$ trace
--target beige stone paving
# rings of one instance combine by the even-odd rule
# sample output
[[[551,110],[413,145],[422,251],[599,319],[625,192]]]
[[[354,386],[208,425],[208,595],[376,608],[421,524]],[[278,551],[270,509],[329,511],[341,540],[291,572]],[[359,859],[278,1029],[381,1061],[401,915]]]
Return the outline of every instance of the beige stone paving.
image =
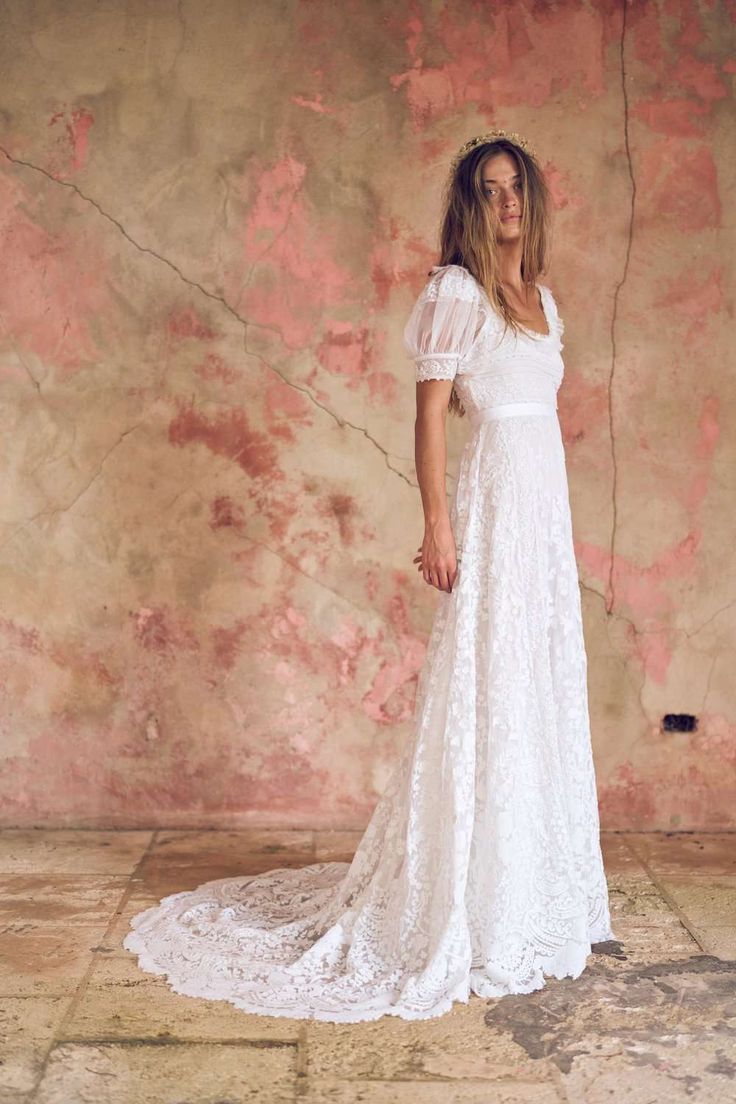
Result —
[[[24,873],[12,875],[0,875],[0,924],[6,921],[60,923],[87,926],[106,925],[109,920],[111,903],[122,897],[129,880],[124,876],[66,875]]]
[[[333,1081],[309,1084],[305,1096],[298,1098],[309,1104],[559,1104],[561,1098],[552,1084],[510,1082],[467,1082],[449,1085],[445,1082],[361,1081]]]
[[[262,1046],[247,1043],[165,1043],[137,1041],[128,1043],[61,1043],[53,1050],[35,1099],[38,1104],[74,1104],[89,1101],[95,1104],[180,1104],[206,1101],[210,1104],[262,1103],[289,1104],[294,1100],[296,1069],[296,1047],[290,1044]]]
[[[362,833],[353,831],[335,832],[321,831],[323,832],[315,832],[315,860],[320,861],[350,861],[360,840]]]
[[[98,957],[88,978],[83,998],[72,1010],[65,1025],[65,1036],[76,1039],[109,1039],[174,1037],[179,1040],[236,1041],[280,1040],[296,1044],[301,1026],[299,1021],[278,1017],[247,1015],[228,1002],[197,999],[176,994],[167,986],[165,979],[141,972],[134,957],[126,952],[124,957]]]
[[[75,929],[66,924],[32,923],[21,921],[17,923],[5,922],[0,933],[0,996],[39,996],[64,995],[80,981],[91,964],[97,946],[104,933],[104,922],[96,928],[88,925]]]
[[[580,979],[552,979],[537,993],[490,1002],[473,996],[444,1016],[412,1024],[392,1016],[370,1024],[342,1025],[245,1014],[226,1002],[197,1000],[172,993],[164,979],[143,973],[121,944],[133,915],[171,893],[213,878],[317,861],[349,861],[360,834],[353,832],[74,832],[66,830],[0,832],[0,1025],[4,1042],[0,1078],[0,1104],[219,1104],[305,1102],[428,1104],[580,1104],[696,1101],[711,1104],[728,1100],[736,1072],[736,945],[734,851],[736,835],[605,833],[602,838],[614,928],[622,943],[598,945]]]
[[[696,929],[697,941],[705,953],[712,954],[724,959],[736,959],[736,925],[732,923],[731,925],[721,926],[716,925],[706,928]]]
[[[152,831],[88,831],[70,830],[4,829],[0,834],[0,873],[5,874],[27,872],[38,874],[46,873],[54,875],[71,874],[117,874],[130,875],[141,859],[154,836]]]
[[[309,1024],[306,1071],[309,1079],[320,1081],[339,1079],[382,1081],[405,1080],[428,1081],[439,1080],[512,1079],[534,1082],[547,1079],[549,1072],[506,1035],[492,1036],[483,1022],[488,1001],[472,995],[467,1004],[458,1003],[444,1016],[425,1021],[421,1026],[395,1017],[385,1017],[376,1022],[363,1025],[359,1033],[354,1026],[323,1023]]]
[[[736,838],[733,833],[632,833],[626,835],[626,842],[633,853],[646,863],[652,871],[661,876],[672,874],[698,879],[702,877],[709,880],[715,877],[721,878],[730,875],[736,878]]]
[[[64,1013],[71,998],[68,993],[64,996],[18,997],[0,997],[0,1035],[2,1051],[2,1063],[0,1067],[0,1100],[4,1100],[9,1093],[26,1093],[32,1091],[41,1073],[43,1061],[60,1027]]]

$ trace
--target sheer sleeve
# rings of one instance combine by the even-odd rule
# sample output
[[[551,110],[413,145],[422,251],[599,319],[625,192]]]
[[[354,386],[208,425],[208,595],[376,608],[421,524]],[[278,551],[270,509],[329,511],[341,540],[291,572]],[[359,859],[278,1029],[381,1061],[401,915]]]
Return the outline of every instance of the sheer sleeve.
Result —
[[[449,265],[435,269],[416,301],[404,330],[404,343],[406,350],[415,363],[417,382],[432,379],[455,379],[460,361],[474,343],[479,321],[480,289],[474,277],[460,265]]]

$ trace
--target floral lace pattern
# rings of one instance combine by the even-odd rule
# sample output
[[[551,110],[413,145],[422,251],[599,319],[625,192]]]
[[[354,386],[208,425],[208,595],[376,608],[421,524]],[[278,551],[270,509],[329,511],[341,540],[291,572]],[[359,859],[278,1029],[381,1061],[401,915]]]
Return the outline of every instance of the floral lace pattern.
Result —
[[[457,371],[459,357],[454,354],[427,354],[429,355],[416,357],[416,380],[439,379],[454,379]]]
[[[475,423],[463,453],[450,512],[462,560],[452,594],[441,591],[416,695],[414,728],[352,860],[217,880],[171,896],[134,917],[124,942],[145,971],[166,976],[172,989],[187,996],[226,1000],[247,1012],[342,1022],[374,1020],[387,1014],[415,1020],[438,1016],[473,992],[487,998],[534,991],[545,984],[545,976],[578,977],[595,942],[613,938],[599,838],[599,821],[588,711],[586,658],[563,446],[555,413],[542,417],[526,414]],[[550,332],[542,336],[503,334],[473,277],[455,265],[434,271],[407,324],[406,344],[424,378],[453,378],[471,417],[498,402],[537,400],[554,404],[563,369],[560,355],[562,327],[550,289],[540,287]]]

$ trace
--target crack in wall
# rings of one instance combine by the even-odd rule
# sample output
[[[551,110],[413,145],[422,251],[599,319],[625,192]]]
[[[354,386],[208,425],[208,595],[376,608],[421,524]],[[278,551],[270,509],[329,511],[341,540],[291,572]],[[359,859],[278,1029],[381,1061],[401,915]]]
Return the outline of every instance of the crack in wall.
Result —
[[[704,714],[707,702],[710,692],[712,679],[714,671],[720,657],[717,653],[712,659],[707,676],[705,689],[703,695],[699,710],[699,714]]]
[[[605,602],[607,615],[613,611],[615,603],[614,576],[618,514],[617,502],[618,474],[616,447],[614,404],[613,396],[616,364],[616,352],[615,329],[618,313],[618,298],[628,274],[633,237],[633,230],[636,194],[636,183],[634,175],[629,137],[629,107],[626,83],[625,47],[627,0],[622,1],[622,20],[620,42],[620,61],[621,83],[624,113],[624,142],[631,185],[630,211],[625,259],[622,275],[615,289],[610,329],[611,339],[611,364],[607,388],[609,429],[612,461],[612,518],[610,544],[610,559]]]
[[[239,536],[250,544],[256,546],[274,557],[295,572],[319,588],[353,608],[364,616],[370,618],[379,618],[382,623],[388,623],[386,617],[380,614],[376,608],[367,608],[345,594],[335,589],[325,582],[306,571],[291,558],[267,543],[244,532],[240,532]],[[169,509],[184,493],[192,493],[208,510],[211,504],[200,492],[196,487],[188,487],[175,496],[167,506],[163,508],[162,513]]]
[[[176,7],[176,15],[180,33],[180,41],[177,48],[177,51],[172,61],[169,71],[169,75],[172,75],[186,47],[187,37],[187,30],[186,21],[183,10],[183,0],[177,0]]]
[[[81,498],[98,478],[108,458],[118,447],[124,439],[142,425],[143,421],[136,423],[121,433],[116,440],[107,450],[98,463],[92,475],[68,504],[54,507],[47,507],[35,513],[27,519],[17,528],[0,544],[0,549],[10,542],[39,518],[68,512]]]
[[[40,381],[36,379],[27,363],[16,345],[12,331],[8,326],[4,314],[0,313],[0,322],[13,350],[19,361],[32,383],[39,397],[43,397]]]
[[[261,355],[253,352],[248,347],[248,328],[253,327],[278,332],[275,327],[253,322],[240,314],[225,297],[210,290],[195,280],[185,275],[173,261],[152,249],[136,241],[117,218],[110,214],[94,199],[81,190],[75,183],[59,179],[42,167],[23,159],[13,157],[5,147],[0,144],[0,151],[11,164],[24,167],[41,175],[56,185],[72,191],[84,202],[94,208],[102,218],[111,223],[136,251],[147,254],[166,266],[186,285],[195,289],[207,298],[217,303],[231,315],[243,329],[243,349],[246,356],[255,358],[269,371],[276,375],[289,387],[304,394],[313,405],[324,412],[342,428],[346,426],[363,435],[383,456],[386,467],[413,489],[419,485],[410,479],[390,462],[390,453],[366,429],[335,413],[331,408],[320,402],[308,387],[296,383]]]
[[[708,625],[723,613],[732,608],[736,603],[736,599],[732,599],[724,605],[718,609],[712,614],[696,628],[689,632],[682,630],[689,642],[697,635]]]
[[[580,581],[579,586],[602,601],[606,615],[604,623],[607,638],[613,654],[620,662],[624,673],[634,692],[644,721],[648,726],[652,721],[642,699],[647,682],[646,672],[642,667],[642,677],[638,687],[631,676],[629,661],[611,637],[610,628],[612,618],[628,625],[637,636],[647,630],[638,630],[633,621],[617,610],[609,611],[606,607],[606,598],[604,594],[588,584]],[[626,752],[641,738],[642,733],[637,733],[632,739],[627,747]]]
[[[261,354],[250,351],[247,347],[247,333],[244,331],[243,346],[246,355],[258,359],[267,368],[279,375],[290,387],[307,395],[314,405],[325,411],[337,424],[341,428],[347,426],[356,432],[360,433],[382,453],[386,466],[408,485],[413,488],[417,488],[418,484],[407,476],[399,469],[393,466],[390,461],[388,452],[365,428],[334,412],[318,400],[309,389],[291,381],[285,375],[268,363]]]
[[[291,559],[268,544],[244,533],[242,537],[251,544],[261,549],[276,558],[293,571],[339,600],[347,604],[367,618],[373,618],[380,617],[381,623],[387,623],[387,619],[378,613],[377,609],[367,608],[306,571]]]

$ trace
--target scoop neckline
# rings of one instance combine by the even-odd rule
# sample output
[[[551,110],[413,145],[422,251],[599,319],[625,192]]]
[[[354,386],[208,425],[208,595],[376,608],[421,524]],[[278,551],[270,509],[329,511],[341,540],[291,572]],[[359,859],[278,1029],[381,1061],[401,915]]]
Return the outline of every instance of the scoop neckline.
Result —
[[[519,323],[521,333],[525,336],[529,336],[543,340],[550,340],[553,335],[553,330],[551,322],[551,318],[547,310],[547,304],[545,295],[542,284],[535,282],[535,287],[539,290],[540,296],[540,303],[543,315],[548,328],[548,332],[544,333]],[[491,308],[497,313],[482,285],[476,280],[476,282],[482,294]]]
[[[523,334],[544,340],[548,340],[552,338],[553,334],[553,329],[551,318],[548,313],[545,294],[543,285],[535,281],[535,287],[539,290],[540,296],[540,303],[543,315],[549,331],[545,333],[526,326],[522,323],[519,324]],[[495,313],[497,313],[486,292],[480,283],[468,269],[461,265],[435,265],[432,269],[432,273],[443,268],[458,267],[471,276],[476,283],[481,293],[484,297]]]
[[[547,333],[543,333],[522,325],[523,329],[542,338],[550,338],[552,335],[552,329],[551,320],[547,313],[546,300],[542,284],[535,282],[535,287],[539,290],[540,296],[540,304],[544,319],[548,329]]]

